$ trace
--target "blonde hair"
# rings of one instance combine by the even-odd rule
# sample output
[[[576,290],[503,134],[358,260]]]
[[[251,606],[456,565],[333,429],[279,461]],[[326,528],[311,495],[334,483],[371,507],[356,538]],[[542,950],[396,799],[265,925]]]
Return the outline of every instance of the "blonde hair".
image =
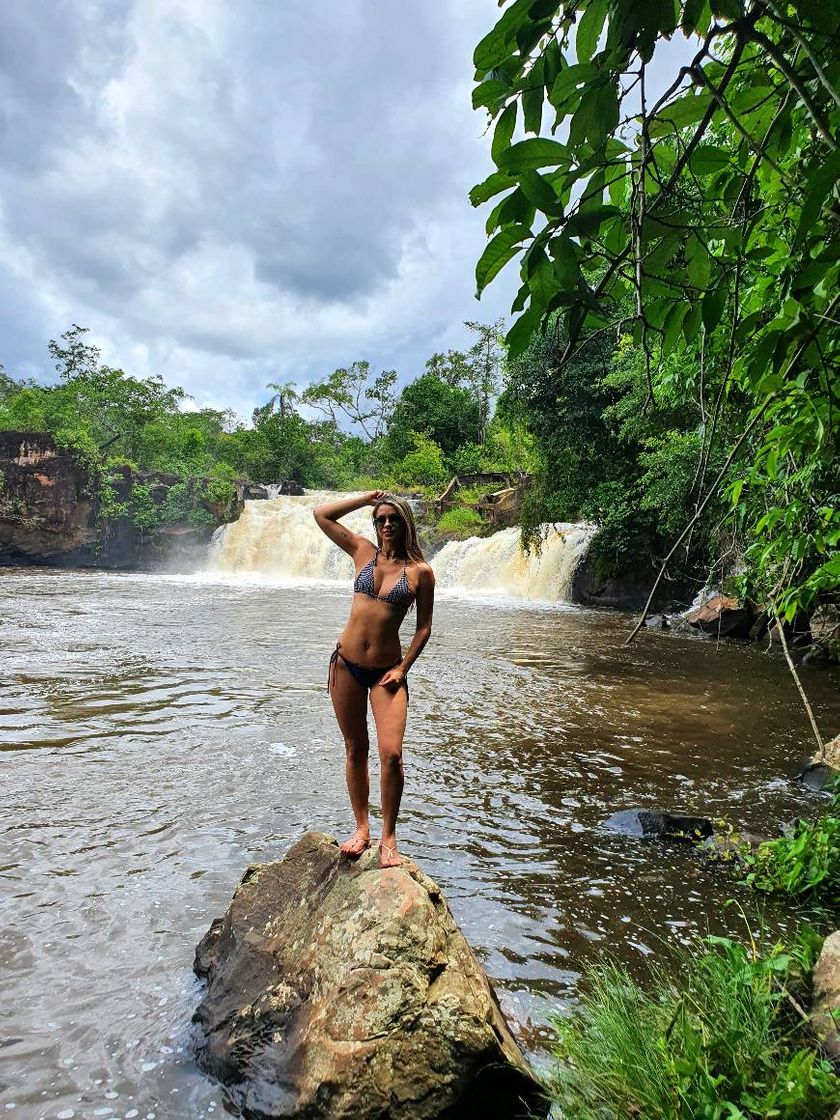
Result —
[[[393,506],[403,518],[404,528],[400,536],[395,537],[395,544],[398,544],[400,553],[398,559],[424,562],[425,558],[419,544],[414,516],[411,506],[405,499],[389,493],[379,500],[373,508],[372,515],[375,520],[379,507],[386,504]],[[380,535],[378,527],[374,524],[378,544]]]

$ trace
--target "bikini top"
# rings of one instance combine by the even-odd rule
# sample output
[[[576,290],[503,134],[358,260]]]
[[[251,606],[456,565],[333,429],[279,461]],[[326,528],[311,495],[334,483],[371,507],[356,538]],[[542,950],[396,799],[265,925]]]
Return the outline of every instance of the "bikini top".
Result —
[[[354,592],[361,593],[378,600],[396,606],[409,606],[414,599],[414,595],[409,586],[406,575],[406,566],[404,561],[403,572],[386,596],[376,594],[374,580],[374,570],[380,550],[378,547],[370,560],[359,572],[354,581]]]

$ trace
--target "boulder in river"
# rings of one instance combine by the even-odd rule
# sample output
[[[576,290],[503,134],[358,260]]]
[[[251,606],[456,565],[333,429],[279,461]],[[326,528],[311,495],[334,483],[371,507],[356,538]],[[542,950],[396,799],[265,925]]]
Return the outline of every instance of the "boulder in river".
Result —
[[[309,832],[280,861],[248,868],[223,919],[216,919],[198,947],[194,970],[209,983],[194,1018],[203,1030],[198,1049],[199,1065],[226,1085],[233,1104],[248,1117],[323,1120],[503,1120],[546,1114],[541,1092],[507,1026],[488,979],[450,913],[439,887],[408,859],[400,867],[380,870],[375,849],[354,862],[342,856],[333,837]]]
[[[813,1000],[811,1016],[811,1023],[825,1053],[835,1062],[840,1061],[840,929],[829,935],[826,939],[813,973]]]
[[[707,598],[697,606],[685,613],[684,618],[689,625],[709,635],[721,637],[748,638],[756,616],[751,609],[731,597],[716,593]]]
[[[703,817],[654,809],[631,809],[620,811],[612,815],[604,824],[608,829],[628,835],[648,839],[673,839],[691,842],[698,842],[711,836],[714,831],[712,822]]]
[[[800,782],[807,788],[815,792],[819,792],[826,788],[840,773],[840,734],[824,744],[823,751],[815,753],[802,768],[796,776],[796,780]]]

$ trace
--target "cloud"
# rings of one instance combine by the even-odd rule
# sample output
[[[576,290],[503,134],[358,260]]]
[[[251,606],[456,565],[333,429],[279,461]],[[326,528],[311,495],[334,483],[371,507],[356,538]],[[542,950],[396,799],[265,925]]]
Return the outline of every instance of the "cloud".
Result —
[[[484,244],[483,217],[470,208],[466,191],[489,170],[483,122],[470,108],[471,50],[497,13],[485,0],[393,3],[388,0],[334,0],[316,5],[202,0],[70,0],[57,4],[43,2],[0,9],[0,41],[5,72],[0,190],[3,249],[0,285],[17,294],[0,320],[7,368],[49,371],[45,342],[74,321],[90,326],[107,359],[141,374],[156,371],[185,387],[200,403],[231,404],[247,416],[270,378],[309,379],[361,357],[413,377],[433,350],[463,342],[463,318],[495,319],[509,305],[512,281],[474,304],[473,266]]]
[[[266,396],[266,381],[295,379],[302,383],[361,358],[413,378],[433,351],[467,344],[463,319],[493,321],[508,310],[517,284],[516,266],[510,264],[477,305],[473,297],[475,263],[484,246],[484,215],[470,208],[466,192],[491,169],[482,116],[471,110],[472,48],[499,15],[491,0],[328,0],[269,4],[256,0],[33,0],[0,6],[0,157],[0,289],[11,294],[0,312],[1,360],[12,373],[50,372],[45,343],[75,321],[89,327],[106,360],[142,375],[157,372],[186,388],[199,405],[232,406],[245,417]]]

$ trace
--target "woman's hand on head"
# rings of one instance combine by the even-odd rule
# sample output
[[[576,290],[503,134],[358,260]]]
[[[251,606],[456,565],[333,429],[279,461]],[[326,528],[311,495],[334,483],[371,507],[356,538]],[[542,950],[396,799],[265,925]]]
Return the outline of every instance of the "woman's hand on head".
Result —
[[[374,506],[381,501],[385,497],[386,491],[382,490],[376,490],[369,493],[368,496],[367,504]]]

